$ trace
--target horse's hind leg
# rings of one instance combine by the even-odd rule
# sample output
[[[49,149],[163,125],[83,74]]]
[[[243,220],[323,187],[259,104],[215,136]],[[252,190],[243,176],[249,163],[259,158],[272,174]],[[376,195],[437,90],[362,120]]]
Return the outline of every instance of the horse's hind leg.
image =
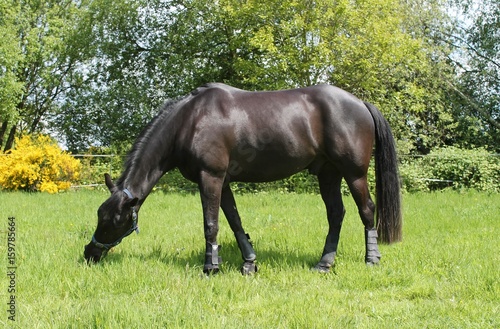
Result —
[[[322,169],[318,176],[320,191],[321,195],[326,207],[329,229],[321,259],[314,269],[321,272],[329,272],[330,269],[334,262],[337,250],[340,234],[342,224],[345,213],[345,210],[342,199],[340,185],[341,187],[342,175],[337,170],[332,167],[327,167]]]
[[[357,205],[360,216],[365,228],[365,245],[366,249],[365,258],[365,262],[370,265],[376,264],[380,263],[381,255],[378,248],[377,239],[378,236],[374,221],[375,205],[372,200],[369,193],[366,174],[365,176],[354,179],[346,177],[346,181],[349,186],[352,195]]]
[[[229,184],[225,185],[222,190],[221,201],[221,207],[235,236],[244,261],[241,271],[243,275],[251,274],[257,272],[257,266],[255,265],[256,255],[252,245],[249,240],[249,235],[245,233],[241,223],[241,219],[237,210],[235,200]]]

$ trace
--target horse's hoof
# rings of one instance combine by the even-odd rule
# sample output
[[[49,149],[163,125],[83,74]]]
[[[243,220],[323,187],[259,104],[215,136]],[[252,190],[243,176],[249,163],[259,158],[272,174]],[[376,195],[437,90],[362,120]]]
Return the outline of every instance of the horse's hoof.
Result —
[[[380,261],[380,258],[378,257],[367,257],[366,259],[365,257],[365,262],[367,266],[370,266],[379,265]]]
[[[219,273],[219,269],[218,265],[213,265],[209,264],[211,265],[205,265],[203,271],[203,273],[207,275],[207,276],[214,275],[218,274]]]
[[[318,264],[310,270],[320,273],[329,273],[331,268],[331,266],[327,266],[322,264]]]
[[[366,261],[366,265],[369,266],[375,266],[379,265],[379,261],[374,262],[372,261]]]
[[[244,263],[241,269],[241,274],[244,275],[251,275],[257,273],[258,269],[257,265],[253,262],[244,262]]]

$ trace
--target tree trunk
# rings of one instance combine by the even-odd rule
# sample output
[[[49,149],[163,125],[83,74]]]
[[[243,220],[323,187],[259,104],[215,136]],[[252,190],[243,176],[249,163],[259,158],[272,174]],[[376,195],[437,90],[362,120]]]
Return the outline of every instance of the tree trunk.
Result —
[[[17,127],[15,124],[11,129],[4,149],[4,152],[6,152],[12,148],[14,141],[16,131]]]
[[[3,144],[3,141],[5,133],[7,129],[8,121],[4,121],[1,128],[0,129],[0,149]]]

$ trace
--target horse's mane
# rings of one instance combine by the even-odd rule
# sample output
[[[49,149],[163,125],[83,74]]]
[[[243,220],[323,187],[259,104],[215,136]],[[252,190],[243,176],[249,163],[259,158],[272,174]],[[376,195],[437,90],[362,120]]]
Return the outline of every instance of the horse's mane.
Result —
[[[187,100],[195,94],[194,90],[192,93],[178,98],[169,100],[162,105],[158,113],[144,128],[136,139],[130,151],[128,152],[126,160],[124,164],[124,170],[121,176],[115,184],[119,186],[123,184],[129,172],[134,170],[139,159],[144,156],[145,151],[152,140],[154,133],[158,131],[160,127],[165,125],[165,123],[169,122]]]

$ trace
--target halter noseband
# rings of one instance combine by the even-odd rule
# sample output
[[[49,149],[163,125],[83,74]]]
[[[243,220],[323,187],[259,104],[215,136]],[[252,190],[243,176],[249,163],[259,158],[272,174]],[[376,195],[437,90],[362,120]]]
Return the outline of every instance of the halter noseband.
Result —
[[[95,233],[92,237],[92,242],[97,248],[104,249],[103,252],[103,256],[106,255],[109,250],[114,247],[121,243],[122,239],[128,236],[134,231],[136,231],[137,235],[139,233],[138,220],[138,216],[135,207],[132,207],[132,221],[133,219],[132,227],[113,243],[101,243],[96,240],[95,235]],[[131,193],[128,189],[124,189],[123,192],[131,199],[133,199],[133,195]]]

